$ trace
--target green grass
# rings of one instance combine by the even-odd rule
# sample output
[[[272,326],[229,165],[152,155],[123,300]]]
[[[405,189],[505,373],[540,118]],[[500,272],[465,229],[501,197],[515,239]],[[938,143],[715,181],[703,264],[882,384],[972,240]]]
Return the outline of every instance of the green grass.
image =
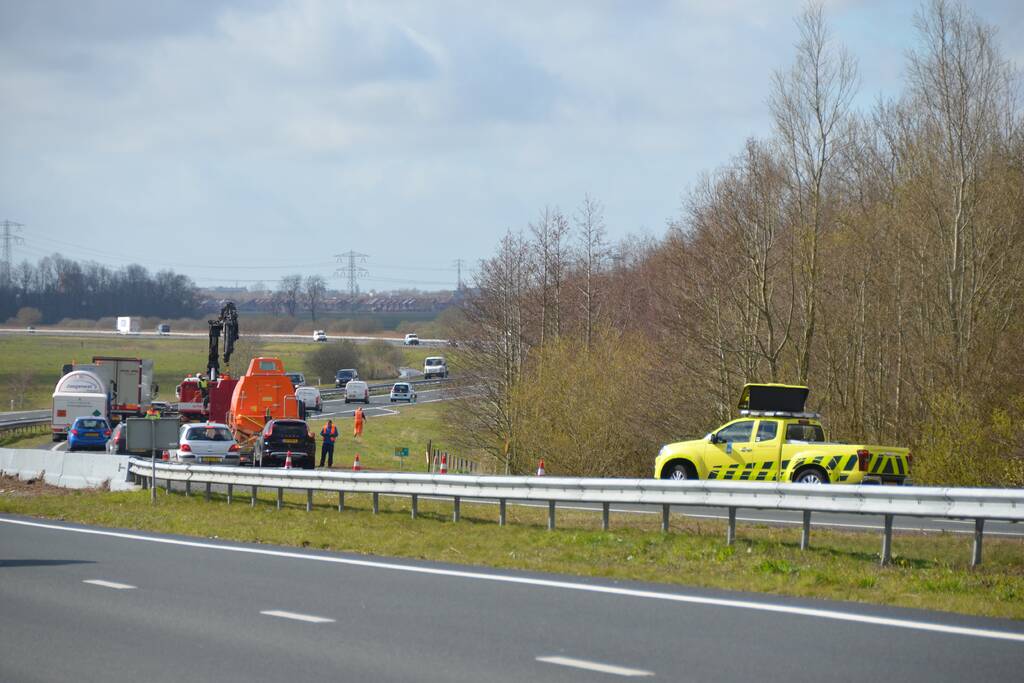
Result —
[[[0,498],[0,512],[31,515],[105,526],[377,555],[405,557],[495,567],[617,579],[646,581],[921,608],[1016,619],[1024,619],[1024,543],[1017,540],[986,538],[984,564],[973,570],[968,565],[970,542],[968,536],[947,534],[898,534],[893,565],[878,567],[879,535],[815,529],[810,550],[799,551],[799,529],[741,525],[736,545],[726,547],[724,524],[674,517],[670,534],[659,533],[657,515],[612,515],[612,532],[600,531],[600,513],[558,512],[558,530],[545,530],[545,511],[509,506],[509,526],[498,527],[496,506],[463,502],[461,522],[452,523],[450,503],[421,501],[419,519],[410,519],[408,499],[381,497],[381,514],[371,514],[369,495],[347,495],[345,513],[336,512],[336,495],[317,494],[313,513],[304,512],[305,495],[287,495],[285,510],[274,510],[272,492],[264,492],[256,509],[249,508],[247,496],[228,506],[221,495],[210,500],[160,492],[157,505],[150,506],[148,493],[73,492],[51,495]]]
[[[74,338],[39,334],[30,336],[13,335],[0,337],[0,385],[0,411],[10,410],[11,383],[23,370],[32,373],[32,381],[22,404],[16,405],[15,409],[36,409],[49,407],[53,388],[59,377],[62,364],[71,362],[88,363],[95,356],[122,356],[146,358],[154,361],[155,380],[160,389],[158,398],[174,401],[174,388],[186,374],[206,370],[207,343],[204,339],[158,338]],[[262,344],[263,353],[281,357],[288,370],[304,371],[305,355],[315,347],[292,343],[278,342]],[[234,374],[244,373],[247,362],[237,357],[232,367]]]
[[[435,448],[450,450],[444,435],[446,431],[443,425],[441,403],[423,404],[391,404],[392,409],[398,411],[399,415],[370,417],[364,424],[363,436],[357,439],[353,434],[353,417],[341,417],[336,423],[340,432],[335,446],[334,469],[351,469],[355,453],[359,452],[362,465],[365,469],[394,471],[401,467],[406,471],[425,472],[426,468],[425,453],[429,440]],[[318,440],[318,459],[320,442],[319,433],[327,420],[315,419],[309,422]],[[403,459],[394,457],[395,448],[408,447],[410,455]]]

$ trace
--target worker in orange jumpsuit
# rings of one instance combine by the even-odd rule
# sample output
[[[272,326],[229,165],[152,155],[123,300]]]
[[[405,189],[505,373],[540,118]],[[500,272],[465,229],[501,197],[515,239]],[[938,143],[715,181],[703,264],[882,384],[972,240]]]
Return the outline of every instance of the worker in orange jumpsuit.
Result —
[[[362,435],[364,423],[366,418],[361,407],[359,407],[355,410],[354,417],[354,437],[361,437]]]

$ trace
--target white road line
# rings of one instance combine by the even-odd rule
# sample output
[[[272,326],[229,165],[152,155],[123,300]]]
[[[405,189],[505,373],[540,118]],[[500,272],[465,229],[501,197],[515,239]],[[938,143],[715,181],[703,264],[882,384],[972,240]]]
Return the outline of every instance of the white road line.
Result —
[[[53,451],[57,451],[61,449],[62,447],[66,445],[66,441],[62,441],[53,445],[50,450]]]
[[[1003,631],[876,616],[836,610],[813,608],[747,600],[717,598],[679,593],[661,592],[501,574],[446,569],[386,562],[240,546],[220,545],[204,542],[155,537],[97,529],[79,528],[0,517],[0,523],[177,546],[328,563],[474,580],[568,590],[582,592],[656,600],[667,602],[725,607],[809,617],[973,637],[986,638],[1024,643],[1024,632]]]
[[[120,583],[101,580],[83,580],[83,583],[119,590],[127,590],[136,589],[136,586]]]
[[[653,672],[605,664],[584,660],[558,656],[548,656],[544,657],[536,657],[537,661],[563,666],[628,677],[654,676]]]
[[[331,623],[336,620],[333,619],[285,611],[273,610],[260,611],[261,614],[265,615],[301,621],[311,623]]]

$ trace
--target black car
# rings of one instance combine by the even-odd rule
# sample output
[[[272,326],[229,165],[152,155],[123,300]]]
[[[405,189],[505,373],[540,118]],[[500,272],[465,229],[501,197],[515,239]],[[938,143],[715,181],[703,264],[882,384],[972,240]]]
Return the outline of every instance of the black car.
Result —
[[[345,386],[350,381],[354,379],[358,379],[358,372],[354,369],[342,369],[337,371],[335,381],[336,387],[341,388]]]
[[[255,443],[253,456],[256,466],[271,467],[283,467],[286,461],[287,453],[291,452],[293,468],[315,469],[315,438],[305,421],[296,419],[278,419],[267,422],[260,436]]]

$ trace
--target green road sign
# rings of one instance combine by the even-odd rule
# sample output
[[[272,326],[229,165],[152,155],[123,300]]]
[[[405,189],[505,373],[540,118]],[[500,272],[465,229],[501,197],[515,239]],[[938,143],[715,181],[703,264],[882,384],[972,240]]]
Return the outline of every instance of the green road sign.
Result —
[[[404,458],[409,456],[409,451],[408,447],[402,448],[395,447],[395,457],[400,457]]]

